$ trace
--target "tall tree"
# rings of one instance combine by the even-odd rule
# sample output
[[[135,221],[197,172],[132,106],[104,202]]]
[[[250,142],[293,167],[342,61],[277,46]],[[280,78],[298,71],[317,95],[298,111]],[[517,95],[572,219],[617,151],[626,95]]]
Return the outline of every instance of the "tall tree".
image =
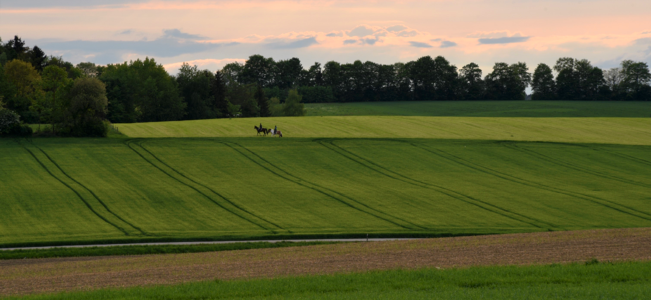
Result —
[[[460,70],[460,98],[467,100],[481,100],[484,96],[484,83],[482,79],[482,71],[477,64],[473,63],[469,63]]]
[[[89,77],[94,78],[99,76],[98,67],[95,63],[89,62],[81,62],[76,65],[76,68],[80,70],[85,77]]]
[[[556,94],[555,96],[556,88],[554,78],[552,70],[547,64],[541,63],[536,68],[533,75],[532,84],[532,88],[533,92],[532,96],[532,100],[556,100]]]
[[[183,63],[176,77],[176,81],[178,85],[181,95],[185,100],[187,104],[187,112],[186,119],[202,119],[215,118],[220,114],[213,109],[213,98],[211,86],[213,78],[212,72],[205,70],[199,70],[197,66],[191,66],[187,63]]]
[[[621,71],[623,75],[622,86],[629,94],[629,98],[635,100],[651,100],[651,87],[649,87],[649,83],[651,80],[651,75],[647,63],[643,62],[635,62],[630,60],[626,60],[621,62]]]
[[[579,85],[579,80],[578,75],[575,71],[575,59],[567,57],[563,57],[558,59],[553,69],[558,73],[556,80],[557,91],[556,93],[559,100],[577,100],[580,98]]]
[[[144,122],[181,120],[185,114],[186,104],[180,95],[177,83],[167,72],[162,65],[156,63],[155,59],[148,58],[144,59],[121,64],[107,65],[99,79],[106,83],[107,95],[109,102],[109,120],[116,122],[130,122],[140,121]]]
[[[229,85],[243,82],[242,81],[242,75],[244,67],[245,66],[238,62],[234,62],[225,65],[221,71],[222,75],[225,85]]]
[[[436,92],[435,85],[436,75],[433,71],[436,67],[435,61],[429,56],[424,56],[415,61],[410,71],[414,87],[414,92],[416,100],[432,100],[436,98],[435,94]]]
[[[260,85],[257,85],[257,88],[254,96],[258,104],[260,117],[268,117],[271,115],[269,107],[268,99],[265,97],[265,93]]]
[[[107,126],[104,122],[107,111],[108,101],[106,94],[105,85],[99,80],[95,78],[79,78],[74,81],[70,91],[70,104],[68,108],[67,120],[64,124],[66,133],[73,136],[94,136],[105,137],[108,132]]]
[[[272,58],[266,58],[260,55],[252,55],[245,63],[241,75],[241,79],[243,83],[248,84],[259,84],[264,87],[268,87],[272,85],[276,72],[276,64]]]
[[[8,82],[15,88],[15,95],[7,101],[8,108],[17,112],[25,119],[24,115],[27,111],[33,100],[34,100],[42,96],[41,83],[41,77],[36,70],[30,63],[15,59],[7,63],[4,67],[4,72]]]
[[[333,61],[329,61],[324,65],[323,76],[323,80],[325,85],[331,87],[336,98],[339,99],[342,97],[344,88],[343,87],[343,83],[345,80],[341,65],[340,63]]]
[[[228,85],[227,96],[227,101],[232,105],[229,108],[229,113],[233,116],[238,116],[234,114],[233,107],[236,107],[242,117],[255,117],[259,116],[259,108],[256,100],[254,96],[256,89],[256,84],[242,84],[236,83]]]
[[[55,124],[62,116],[62,112],[65,106],[63,102],[65,91],[68,88],[72,81],[67,76],[67,72],[63,69],[57,66],[46,66],[42,73],[42,86],[46,96],[33,101],[30,109],[35,110],[39,113],[40,119],[51,124],[52,131],[56,132]],[[40,130],[40,122],[39,123],[39,132]]]
[[[229,117],[229,104],[226,98],[227,87],[224,79],[222,71],[217,71],[213,79],[212,86],[214,100],[213,105],[213,109],[217,112],[219,112],[222,117]]]
[[[279,87],[281,89],[286,89],[291,88],[298,84],[298,81],[303,70],[300,60],[297,58],[293,58],[288,60],[280,60],[274,64],[272,59],[267,60],[271,67],[271,72],[273,77],[270,81],[270,85],[272,84]]]
[[[486,86],[486,99],[491,100],[524,100],[525,96],[525,89],[527,85],[528,76],[526,66],[521,63],[511,65],[511,66],[505,63],[496,63],[491,73],[487,74],[485,78]]]
[[[29,53],[31,65],[32,64],[38,72],[42,72],[44,67],[46,66],[47,58],[45,54],[38,46],[34,46]]]

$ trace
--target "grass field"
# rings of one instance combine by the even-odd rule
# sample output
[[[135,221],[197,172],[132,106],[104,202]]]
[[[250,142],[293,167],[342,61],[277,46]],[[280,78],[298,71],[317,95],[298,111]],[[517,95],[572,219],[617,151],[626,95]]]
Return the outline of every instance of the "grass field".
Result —
[[[67,139],[1,140],[0,183],[2,214],[0,221],[0,245],[82,243],[134,240],[211,239],[234,239],[260,237],[375,235],[454,235],[601,228],[651,227],[651,146],[642,145],[572,144],[494,141],[420,139],[195,138],[153,139]]]
[[[651,280],[651,262],[625,263],[600,263],[596,260],[580,264],[535,266],[481,267],[442,270],[434,269],[381,271],[356,274],[347,274],[250,280],[246,281],[213,281],[167,286],[155,286],[124,289],[111,289],[87,292],[81,292],[23,297],[19,299],[646,299],[650,291],[649,285]]]
[[[539,141],[571,143],[598,143],[644,145],[651,145],[651,118],[483,118],[461,117],[375,116],[351,116],[349,117],[255,118],[224,119],[168,122],[121,124],[117,125],[121,133],[133,138],[178,137],[256,137],[256,132],[253,126],[261,123],[266,127],[272,128],[276,125],[283,132],[284,138],[405,138],[483,140]]]
[[[622,117],[645,118],[651,117],[651,102],[589,101],[416,101],[408,101],[404,102],[374,102],[306,104],[307,116],[446,116],[489,117]]]

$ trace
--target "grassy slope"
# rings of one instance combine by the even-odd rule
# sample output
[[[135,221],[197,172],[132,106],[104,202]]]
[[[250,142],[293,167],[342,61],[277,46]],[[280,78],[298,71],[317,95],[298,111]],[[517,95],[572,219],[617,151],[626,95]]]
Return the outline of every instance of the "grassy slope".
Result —
[[[651,102],[575,101],[421,101],[417,102],[377,102],[306,104],[307,116],[346,116],[375,115],[398,116],[457,116],[480,117],[627,117],[646,118],[651,117]]]
[[[651,210],[649,192],[651,188],[651,150],[649,146],[604,145],[414,139],[290,139],[252,138],[187,139],[36,139],[31,143],[26,141],[0,140],[4,155],[0,157],[0,185],[3,216],[0,220],[0,244],[40,242],[79,242],[139,239],[241,238],[263,236],[386,233],[470,234],[617,227],[651,227]]]
[[[549,265],[545,266],[476,267],[465,269],[450,269],[446,270],[426,269],[411,271],[401,270],[348,274],[282,278],[276,279],[261,279],[246,281],[216,281],[167,286],[161,286],[130,288],[31,296],[20,299],[288,299],[553,299],[643,299],[648,296],[651,270],[651,262],[639,262],[638,263]]]
[[[456,139],[506,140],[529,141],[547,141],[573,143],[598,143],[651,145],[651,118],[489,118],[453,117],[364,116],[345,117],[262,118],[201,120],[193,121],[122,124],[117,125],[121,132],[130,137],[148,138],[153,137],[248,137],[255,136],[256,132],[253,126],[260,123],[271,128],[276,125],[287,138],[305,137],[314,138],[411,138]]]

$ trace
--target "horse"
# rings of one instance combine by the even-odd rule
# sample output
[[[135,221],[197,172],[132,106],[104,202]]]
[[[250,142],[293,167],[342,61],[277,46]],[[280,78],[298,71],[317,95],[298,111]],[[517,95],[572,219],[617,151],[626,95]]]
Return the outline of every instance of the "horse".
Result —
[[[264,128],[259,128],[258,126],[254,126],[255,130],[256,128],[257,134],[258,135],[262,132],[264,135],[265,136],[272,130]]]

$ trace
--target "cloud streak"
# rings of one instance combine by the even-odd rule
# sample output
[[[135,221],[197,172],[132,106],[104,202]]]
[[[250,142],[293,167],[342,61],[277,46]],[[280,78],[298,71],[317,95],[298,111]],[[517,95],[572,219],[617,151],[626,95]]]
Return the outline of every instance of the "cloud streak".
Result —
[[[520,43],[528,41],[530,37],[524,36],[513,36],[511,37],[487,38],[482,38],[478,39],[479,43],[484,45],[501,44]]]

